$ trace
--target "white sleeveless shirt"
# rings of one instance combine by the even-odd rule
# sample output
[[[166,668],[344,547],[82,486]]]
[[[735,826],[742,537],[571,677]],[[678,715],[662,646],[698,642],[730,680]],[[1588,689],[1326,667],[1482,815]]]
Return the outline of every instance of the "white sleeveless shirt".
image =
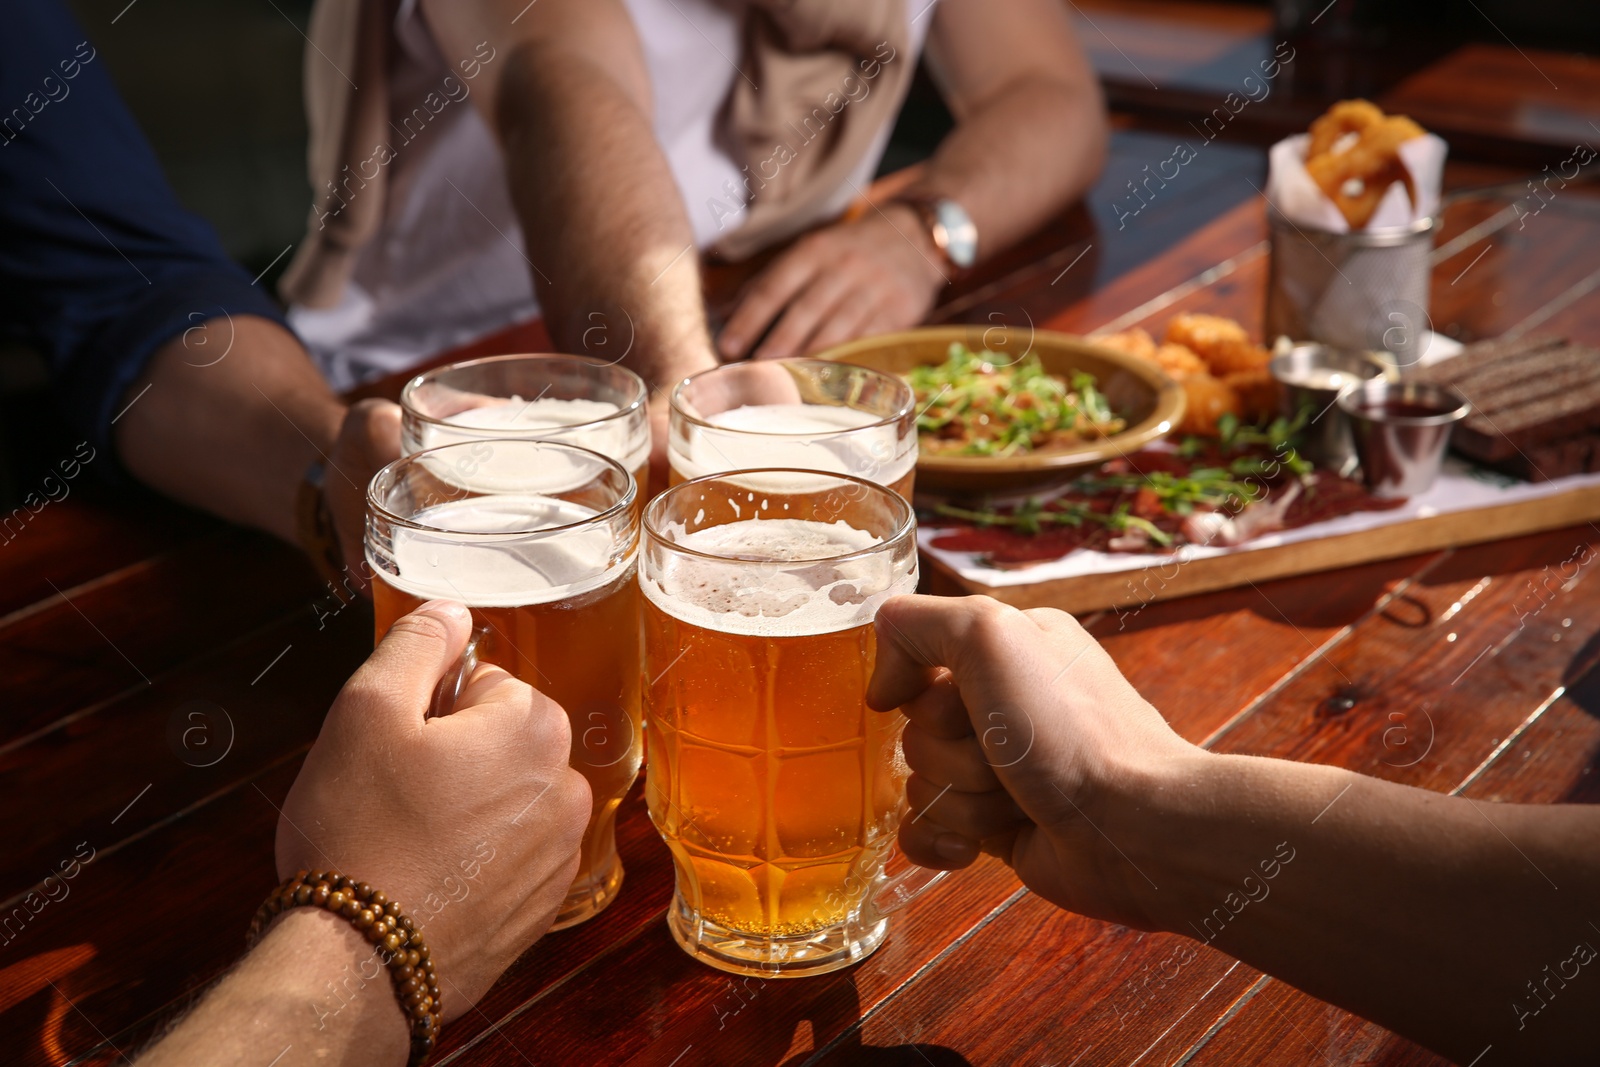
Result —
[[[396,21],[392,62],[386,200],[380,228],[358,253],[350,281],[336,306],[319,309],[291,305],[289,320],[334,388],[342,390],[374,377],[405,370],[428,358],[539,314],[521,228],[510,197],[503,157],[494,135],[469,97],[475,86],[458,65],[444,59],[415,0],[402,0]],[[626,0],[647,64],[654,102],[653,131],[679,188],[698,248],[704,249],[737,228],[744,216],[747,182],[741,168],[714,140],[714,125],[738,71],[740,24],[735,15],[712,0]],[[818,220],[841,211],[872,178],[891,131],[887,124],[851,178]],[[895,56],[891,62],[915,64],[925,38],[930,4],[911,4],[910,55]],[[480,55],[483,66],[504,61],[504,51]],[[537,264],[547,276],[560,265]]]

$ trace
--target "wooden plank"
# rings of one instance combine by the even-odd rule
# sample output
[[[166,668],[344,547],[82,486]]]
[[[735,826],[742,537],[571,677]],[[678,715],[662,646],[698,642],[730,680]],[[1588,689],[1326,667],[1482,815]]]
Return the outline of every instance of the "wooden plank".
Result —
[[[333,696],[371,648],[372,617],[364,605],[350,608],[320,628],[309,611],[270,626],[132,692],[89,715],[77,718],[0,753],[0,809],[9,813],[8,847],[0,856],[0,902],[6,902],[44,877],[39,865],[62,841],[92,839],[101,848],[124,842],[306,749],[315,738]]]
[[[1466,45],[1419,70],[1384,94],[1379,102],[1388,110],[1405,113],[1452,142],[1452,151],[1557,165],[1577,143],[1594,143],[1595,132],[1590,123],[1600,115],[1593,103],[1600,95],[1600,60],[1580,54],[1503,45],[1498,42]]]
[[[1191,742],[1205,743],[1258,701],[1261,695],[1285,684],[1318,655],[1373,613],[1392,593],[1437,560],[1431,555],[1371,563],[1339,572],[1336,582],[1319,575],[1290,578],[1208,596],[1146,604],[1124,612],[1108,612],[1085,624],[1137,690],[1166,716],[1171,727]]]
[[[1534,533],[1600,519],[1600,485],[1532,501],[1438,515],[1359,532],[1137,570],[1083,576],[1017,586],[989,586],[965,578],[932,554],[922,555],[934,591],[958,594],[982,593],[1019,607],[1049,606],[1076,613],[1115,608],[1213,591],[1293,575],[1318,573],[1352,565]],[[1145,580],[1152,571],[1160,574],[1160,581]]]
[[[0,718],[0,752],[39,730],[92,711],[117,696],[149,685],[168,671],[294,610],[332,612],[338,606],[299,552],[262,535],[233,529],[133,563],[98,579],[51,594],[49,598],[0,620],[0,676],[5,678],[7,714]]]
[[[1182,1061],[1188,1067],[1227,1067],[1242,1063],[1313,1067],[1329,1064],[1361,1064],[1365,1067],[1445,1067],[1452,1062],[1383,1028],[1276,981],[1268,980],[1232,1019],[1228,1020],[1215,1036]]]
[[[1219,952],[1174,935],[1146,933],[1073,915],[1029,893],[997,919],[954,948],[950,955],[809,1063],[832,1065],[924,1062],[991,1064],[1101,1064],[1170,1063],[1251,987],[1259,974]]]
[[[115,492],[90,482],[91,470],[80,473],[81,485],[70,483],[71,494],[58,501],[43,506],[22,525],[11,524],[0,537],[0,566],[6,579],[0,583],[0,617],[9,615],[81,585],[166,550],[181,547],[222,528],[217,521],[142,493]]]

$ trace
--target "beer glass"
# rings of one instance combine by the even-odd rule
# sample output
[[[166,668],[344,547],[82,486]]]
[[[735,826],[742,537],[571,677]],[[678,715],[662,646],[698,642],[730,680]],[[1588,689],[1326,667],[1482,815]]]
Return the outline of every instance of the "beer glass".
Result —
[[[755,468],[796,468],[852,475],[890,487],[910,500],[917,453],[917,438],[913,391],[902,378],[867,368],[822,360],[794,359],[777,361],[750,361],[718,367],[683,380],[671,393],[668,454],[671,484],[714,473]]]
[[[891,879],[885,871],[903,809],[903,784],[909,773],[899,749],[903,715],[870,711],[864,699],[877,648],[873,620],[884,599],[916,588],[917,560],[913,511],[900,495],[863,479],[798,470],[759,470],[698,478],[669,488],[647,506],[639,575],[644,595],[648,760],[647,806],[676,863],[676,892],[667,917],[672,935],[689,954],[723,971],[772,977],[819,974],[847,966],[877,949],[887,931],[888,913],[934,881],[935,873],[913,868]]]
[[[586,449],[547,440],[466,441],[420,451],[383,468],[369,484],[366,558],[372,572],[377,639],[381,639],[396,620],[429,599],[446,598],[467,604],[476,623],[475,656],[508,671],[561,704],[571,721],[571,765],[588,779],[594,801],[576,879],[558,915],[556,929],[592,918],[614,898],[624,875],[613,843],[616,811],[639,769],[642,758],[639,589],[635,577],[638,534],[634,479],[618,462]]]
[[[589,448],[618,462],[634,476],[641,491],[635,505],[642,509],[651,442],[645,383],[629,369],[585,357],[537,354],[496,356],[453,364],[417,375],[402,389],[402,454],[466,440],[547,439]]]

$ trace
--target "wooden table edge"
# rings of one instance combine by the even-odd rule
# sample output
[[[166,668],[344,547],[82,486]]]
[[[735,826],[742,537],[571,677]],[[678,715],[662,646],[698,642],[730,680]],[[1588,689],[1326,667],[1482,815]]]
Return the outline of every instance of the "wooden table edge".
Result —
[[[1247,584],[1541,532],[1600,520],[1600,485],[1573,489],[1541,500],[1507,503],[1468,512],[1453,512],[1340,535],[1204,559],[1178,560],[1149,567],[1010,586],[991,586],[971,580],[931,553],[921,553],[930,591],[945,595],[984,594],[1017,607],[1053,607],[1077,614],[1193,595]],[[1460,524],[1470,514],[1471,527],[1463,530]]]

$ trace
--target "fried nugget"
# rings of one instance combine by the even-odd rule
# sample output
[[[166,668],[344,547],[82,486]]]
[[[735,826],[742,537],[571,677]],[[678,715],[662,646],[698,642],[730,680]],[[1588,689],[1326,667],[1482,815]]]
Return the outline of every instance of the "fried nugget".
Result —
[[[1199,314],[1187,314],[1174,317],[1168,324],[1165,337],[1167,342],[1184,346],[1200,357],[1214,376],[1263,369],[1271,355],[1265,348],[1252,342],[1243,327],[1235,321],[1218,316]]]
[[[1227,374],[1221,378],[1222,382],[1234,391],[1240,402],[1241,416],[1246,422],[1257,423],[1270,419],[1278,413],[1278,385],[1268,369],[1263,368]]]
[[[1185,413],[1177,428],[1177,433],[1216,437],[1218,420],[1229,412],[1237,417],[1241,415],[1242,405],[1239,395],[1230,385],[1208,374],[1195,374],[1181,380],[1179,384],[1184,390],[1186,401]]]
[[[1168,376],[1176,380],[1181,380],[1192,375],[1210,373],[1205,361],[1188,347],[1172,343],[1163,343],[1155,351],[1154,360]]]
[[[1149,333],[1141,328],[1135,328],[1117,333],[1089,338],[1093,344],[1152,361],[1156,361],[1156,343]]]

